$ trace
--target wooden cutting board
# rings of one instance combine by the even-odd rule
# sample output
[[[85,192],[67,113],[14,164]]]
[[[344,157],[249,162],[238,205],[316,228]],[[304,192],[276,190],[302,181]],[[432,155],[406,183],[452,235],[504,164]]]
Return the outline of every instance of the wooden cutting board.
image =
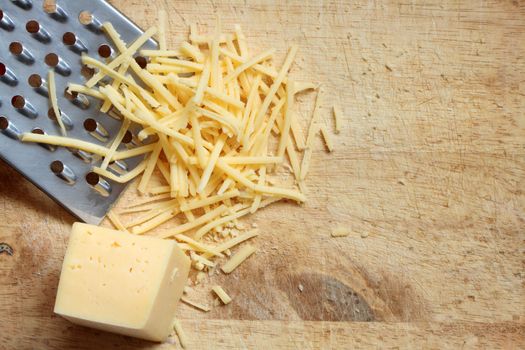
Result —
[[[344,115],[343,131],[334,137],[335,151],[329,155],[318,139],[308,182],[308,202],[302,206],[280,203],[265,209],[244,221],[257,223],[262,235],[254,241],[260,251],[230,276],[218,275],[205,283],[220,283],[235,301],[204,314],[181,303],[178,312],[188,336],[191,349],[233,349],[468,348],[525,348],[525,198],[525,7],[522,1],[433,1],[421,2],[325,1],[138,1],[112,0],[113,4],[144,28],[154,24],[159,7],[170,12],[170,42],[174,45],[187,35],[189,23],[200,23],[202,31],[211,30],[218,12],[226,29],[240,22],[246,31],[252,52],[275,46],[281,59],[290,43],[300,45],[299,57],[291,73],[295,80],[321,82],[327,94],[322,107],[323,118],[332,131],[331,105],[340,104]],[[156,344],[75,326],[52,313],[62,258],[73,218],[7,166],[0,163],[0,241],[12,245],[15,255],[0,254],[0,349],[178,349],[178,344]],[[305,128],[310,117],[313,94],[300,96],[299,115]],[[351,235],[341,238],[330,238],[331,229],[339,225],[349,228]],[[212,300],[207,288],[196,286],[196,292],[203,301]],[[135,196],[132,187],[125,196]]]

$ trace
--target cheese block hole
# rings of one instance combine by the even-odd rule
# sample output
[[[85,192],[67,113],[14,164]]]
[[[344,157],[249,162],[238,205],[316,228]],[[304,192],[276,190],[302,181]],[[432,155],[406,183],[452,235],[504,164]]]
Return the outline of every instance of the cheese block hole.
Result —
[[[175,280],[178,272],[178,268],[176,266],[172,271],[170,276],[170,280],[173,281]]]

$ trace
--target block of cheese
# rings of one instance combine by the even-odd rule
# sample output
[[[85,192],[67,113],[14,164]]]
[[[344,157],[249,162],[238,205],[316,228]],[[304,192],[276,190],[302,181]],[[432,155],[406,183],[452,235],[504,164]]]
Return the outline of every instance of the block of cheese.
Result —
[[[171,331],[176,307],[188,277],[190,261],[174,241],[145,236],[139,236],[120,231],[79,223],[74,223],[63,263],[54,311],[74,323],[107,331],[155,341],[164,341]]]

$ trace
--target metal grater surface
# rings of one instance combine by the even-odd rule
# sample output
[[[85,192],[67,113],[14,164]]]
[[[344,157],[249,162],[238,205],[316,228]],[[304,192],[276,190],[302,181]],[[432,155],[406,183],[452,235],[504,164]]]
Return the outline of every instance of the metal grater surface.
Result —
[[[129,45],[143,32],[130,20],[104,0],[93,0],[57,1],[56,5],[44,8],[48,1],[38,0],[0,0],[0,132],[0,157],[20,172],[25,177],[78,218],[89,223],[98,224],[127,185],[101,179],[99,185],[93,186],[87,183],[86,177],[92,166],[100,163],[101,159],[91,155],[62,147],[54,148],[32,143],[23,143],[18,140],[19,133],[44,131],[48,135],[60,135],[58,124],[47,115],[50,106],[45,83],[38,89],[30,85],[28,80],[34,73],[47,80],[47,72],[56,62],[56,55],[59,59],[55,69],[58,103],[67,129],[67,136],[102,145],[110,143],[120,129],[121,121],[116,117],[99,111],[101,101],[88,96],[66,96],[65,91],[68,82],[82,84],[87,80],[81,73],[80,53],[84,50],[92,57],[104,61],[103,55],[108,53],[107,46],[99,49],[101,45],[109,45],[112,59],[118,51],[100,29],[100,24],[109,21],[121,35],[121,39]],[[114,163],[109,169],[117,174],[135,167],[141,159],[137,157]],[[153,39],[144,44],[143,48],[156,48],[157,44]],[[120,145],[118,150],[132,147],[137,144],[132,142],[125,145]],[[73,37],[64,37],[65,32],[74,33]],[[94,126],[98,128],[94,131],[87,131]],[[82,24],[79,16],[82,12]]]

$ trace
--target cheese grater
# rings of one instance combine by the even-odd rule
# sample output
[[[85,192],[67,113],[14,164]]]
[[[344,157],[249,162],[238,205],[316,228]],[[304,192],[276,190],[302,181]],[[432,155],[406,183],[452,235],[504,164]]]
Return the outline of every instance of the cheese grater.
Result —
[[[75,216],[88,223],[98,224],[125,188],[125,184],[116,183],[99,177],[90,171],[93,166],[101,162],[100,157],[78,150],[21,142],[19,138],[20,134],[26,132],[54,135],[61,135],[55,115],[50,107],[46,78],[49,69],[54,69],[58,102],[62,119],[67,130],[67,136],[103,145],[109,144],[121,126],[121,117],[111,110],[106,114],[98,111],[102,102],[94,98],[80,94],[71,95],[66,92],[67,82],[83,84],[90,71],[81,65],[81,54],[85,53],[102,61],[110,60],[118,55],[118,51],[101,30],[102,23],[109,21],[120,34],[123,41],[129,44],[143,33],[137,25],[104,0],[47,1],[41,0],[0,0],[0,157]],[[141,159],[136,157],[113,163],[108,169],[119,175],[134,168]],[[130,129],[119,149],[133,148],[138,145],[134,134],[137,130]],[[156,42],[151,39],[144,44],[142,48],[157,48]]]

